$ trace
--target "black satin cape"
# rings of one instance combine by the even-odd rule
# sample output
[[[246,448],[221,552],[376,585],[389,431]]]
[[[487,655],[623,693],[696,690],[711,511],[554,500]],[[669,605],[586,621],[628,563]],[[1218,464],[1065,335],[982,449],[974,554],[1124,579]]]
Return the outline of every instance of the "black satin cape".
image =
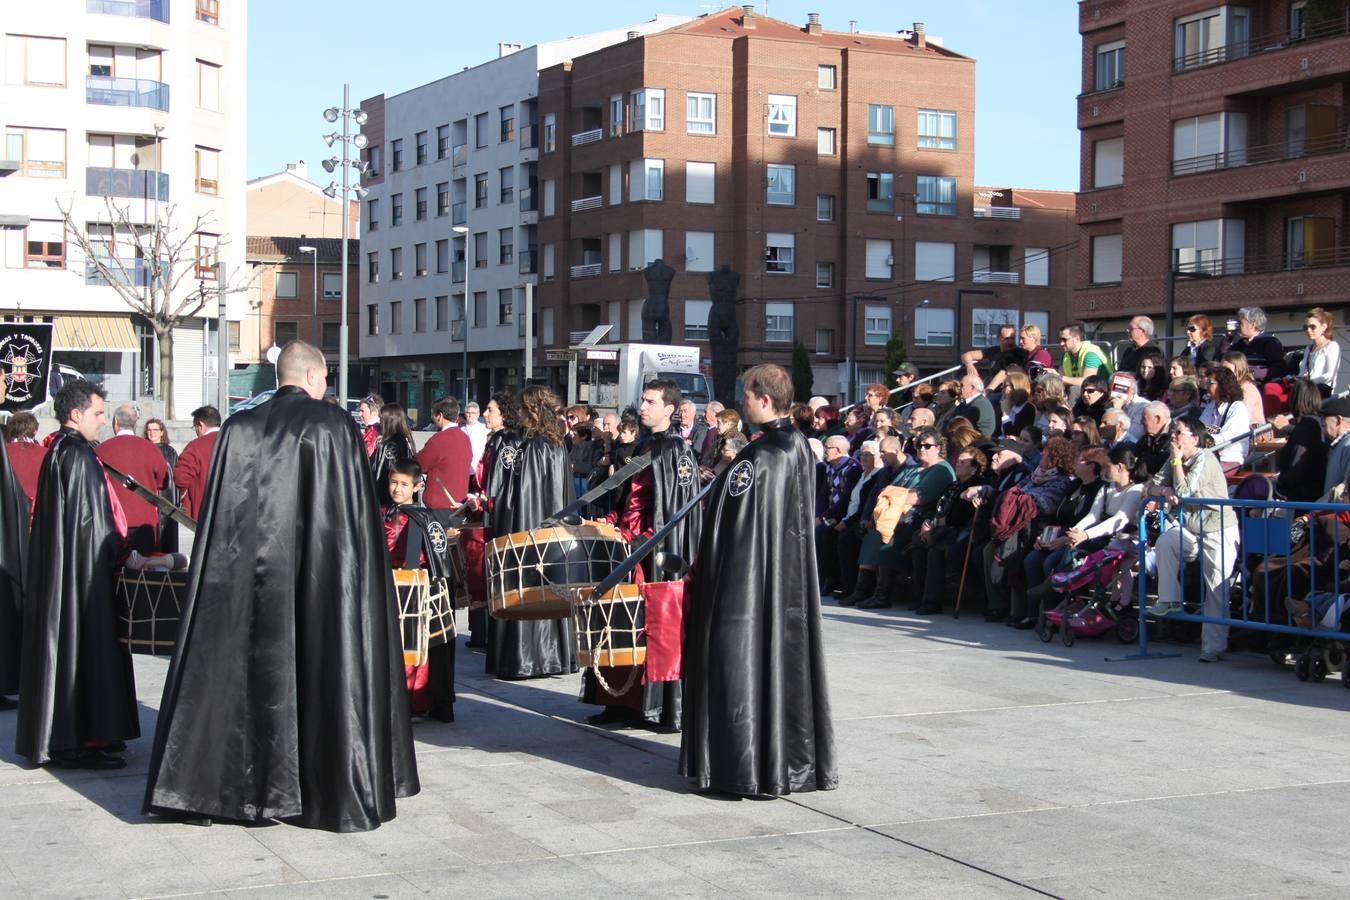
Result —
[[[132,661],[128,649],[120,640],[113,570],[120,544],[104,471],[88,441],[77,432],[63,428],[46,454],[40,472],[32,526],[23,623],[19,709],[16,727],[16,752],[38,765],[49,761],[52,755],[81,749],[86,743],[126,741],[140,736]]]
[[[527,437],[512,453],[505,445],[499,452],[497,460],[503,468],[504,481],[492,509],[493,537],[539,528],[545,518],[560,510],[575,498],[565,446],[552,444],[542,437]],[[570,617],[555,620],[509,621],[489,617],[485,672],[505,681],[571,673],[576,671],[574,629]]]
[[[22,617],[30,525],[26,495],[9,463],[7,451],[0,440],[0,695],[17,693],[19,686],[19,664],[22,641]]]
[[[375,479],[377,499],[381,505],[391,503],[391,498],[388,489],[388,482],[395,463],[415,458],[415,451],[403,434],[396,434],[389,439],[379,438],[370,459],[370,463]]]
[[[489,434],[484,452],[482,492],[489,498],[483,513],[485,540],[490,541],[493,535],[493,508],[509,473],[502,465],[502,450],[510,447],[510,457],[514,461],[514,454],[519,445],[519,437],[512,430],[504,428]],[[475,646],[486,646],[489,617],[486,608],[479,607],[468,610],[468,621],[470,633],[469,643]]]
[[[189,813],[245,821],[273,818],[337,832],[370,830],[395,817],[395,798],[418,793],[395,590],[372,476],[357,429],[343,409],[312,399],[298,387],[284,386],[265,404],[229,417],[214,448],[174,656],[168,670],[149,769],[145,810]]]
[[[814,458],[806,440],[785,418],[763,426],[762,436],[748,444],[717,480],[709,495],[686,616],[684,721],[680,768],[699,788],[741,795],[776,795],[837,787],[838,781],[822,640],[814,552]]]

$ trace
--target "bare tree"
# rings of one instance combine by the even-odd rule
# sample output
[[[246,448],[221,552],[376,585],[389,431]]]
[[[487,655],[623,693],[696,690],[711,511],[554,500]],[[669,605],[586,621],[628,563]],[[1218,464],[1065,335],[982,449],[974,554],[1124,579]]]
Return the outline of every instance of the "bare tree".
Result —
[[[118,206],[111,197],[104,196],[109,221],[86,226],[73,221],[72,206],[59,207],[67,233],[100,281],[113,289],[132,311],[146,319],[155,334],[158,351],[158,391],[165,404],[166,419],[175,417],[173,394],[174,375],[173,356],[174,329],[180,322],[198,315],[210,300],[248,290],[248,283],[224,284],[219,277],[218,254],[224,242],[210,232],[214,220],[208,215],[198,215],[189,228],[180,228],[176,223],[178,208],[173,204],[151,224],[134,222],[129,206]],[[222,363],[220,377],[227,377]]]

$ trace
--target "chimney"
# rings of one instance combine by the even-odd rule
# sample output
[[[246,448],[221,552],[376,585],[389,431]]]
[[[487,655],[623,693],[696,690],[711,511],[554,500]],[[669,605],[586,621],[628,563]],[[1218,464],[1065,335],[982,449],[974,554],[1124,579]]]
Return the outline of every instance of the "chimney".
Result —
[[[915,22],[913,27],[915,47],[922,50],[926,48],[926,36],[924,23],[920,22]]]
[[[637,31],[627,31],[627,39],[632,40],[637,39],[641,34]]]
[[[806,30],[808,34],[817,35],[822,34],[822,29],[819,13],[808,13],[808,21]]]
[[[499,58],[505,57],[521,50],[523,45],[519,43],[503,42],[498,42],[498,48]]]
[[[286,171],[296,175],[301,178],[307,180],[307,164],[303,159],[295,163],[288,163],[286,166]]]
[[[849,33],[858,33],[858,25],[857,20],[849,20]]]
[[[755,15],[755,9],[753,5],[747,4],[742,6],[743,13],[742,20],[742,27],[747,30],[751,30],[755,29],[756,25],[754,21]]]

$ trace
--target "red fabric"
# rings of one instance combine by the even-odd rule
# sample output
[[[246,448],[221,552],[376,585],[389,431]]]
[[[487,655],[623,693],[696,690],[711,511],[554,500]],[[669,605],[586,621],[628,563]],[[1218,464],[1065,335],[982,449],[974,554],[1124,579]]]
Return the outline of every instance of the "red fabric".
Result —
[[[461,528],[458,533],[460,543],[464,553],[466,569],[466,579],[471,603],[478,606],[485,605],[487,601],[487,588],[484,557],[486,536],[484,528]]]
[[[95,448],[96,455],[122,472],[132,477],[145,488],[157,492],[167,489],[169,473],[163,454],[155,444],[145,438],[124,434],[102,442]],[[132,528],[149,525],[157,530],[159,519],[158,508],[119,483],[111,482],[114,496],[120,503],[126,517],[126,524]]]
[[[469,468],[472,461],[472,448],[468,434],[456,426],[443,430],[430,438],[416,458],[426,476],[427,482],[423,495],[423,501],[427,507],[438,509],[454,508],[463,502],[469,488]]]
[[[366,425],[362,432],[362,438],[366,453],[368,457],[373,455],[379,436],[379,431],[377,425]]]
[[[1034,499],[1015,486],[999,494],[995,500],[991,516],[991,536],[994,541],[1003,541],[1035,519],[1038,512]]]
[[[645,605],[646,660],[644,682],[678,681],[681,677],[684,622],[685,580],[642,583],[641,592]]]
[[[33,511],[41,466],[46,454],[46,447],[42,444],[19,441],[6,443],[6,448],[11,465],[21,486],[29,498],[30,518]]]
[[[431,708],[432,696],[429,687],[429,676],[430,664],[429,660],[417,666],[405,665],[405,681],[409,696],[409,703],[410,713],[414,715],[426,715]]]
[[[1283,414],[1287,414],[1289,409],[1289,396],[1284,384],[1278,381],[1273,381],[1262,385],[1263,408],[1267,419]]]
[[[648,469],[640,472],[631,479],[623,508],[612,513],[608,518],[617,525],[623,536],[630,544],[637,544],[652,535],[652,512],[654,501],[654,484],[652,472]]]
[[[206,485],[212,452],[218,436],[217,431],[199,437],[188,443],[180,455],[174,469],[173,477],[174,483],[180,490],[181,505],[194,520],[199,519]]]
[[[115,527],[120,537],[125,541],[129,535],[129,523],[125,510],[118,497],[117,490],[121,489],[119,485],[114,485],[110,475],[105,471],[104,475],[109,494],[109,498]],[[119,552],[119,565],[125,558],[129,547],[123,547]]]

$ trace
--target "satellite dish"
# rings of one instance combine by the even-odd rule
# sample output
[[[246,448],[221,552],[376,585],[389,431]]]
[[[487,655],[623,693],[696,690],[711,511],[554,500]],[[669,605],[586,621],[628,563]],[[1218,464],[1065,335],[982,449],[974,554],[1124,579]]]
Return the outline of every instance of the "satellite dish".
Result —
[[[274,344],[265,352],[265,357],[268,363],[275,366],[281,353],[281,348]]]

